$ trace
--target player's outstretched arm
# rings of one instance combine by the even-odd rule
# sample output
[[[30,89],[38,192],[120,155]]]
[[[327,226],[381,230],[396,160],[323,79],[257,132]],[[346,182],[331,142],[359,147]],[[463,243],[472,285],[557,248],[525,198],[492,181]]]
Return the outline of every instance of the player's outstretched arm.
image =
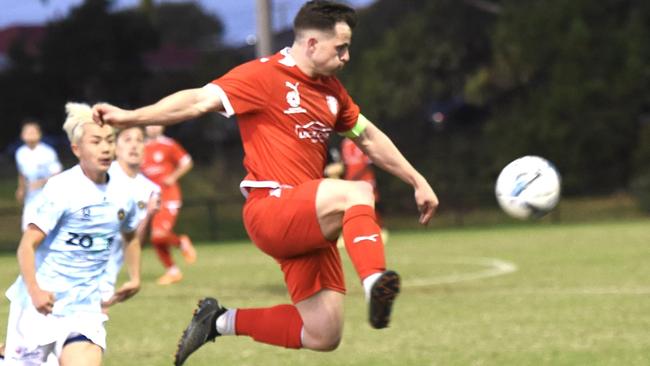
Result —
[[[23,234],[17,252],[17,257],[21,274],[33,303],[38,312],[46,315],[52,312],[55,299],[53,293],[41,289],[36,280],[35,253],[36,249],[45,238],[45,234],[37,226],[30,224]]]
[[[139,223],[135,234],[140,244],[143,245],[147,241],[151,226],[152,220],[156,213],[159,211],[161,204],[160,192],[152,192],[147,203],[147,209],[145,217]]]
[[[194,165],[192,158],[188,155],[186,155],[186,158],[182,159],[181,163],[178,166],[169,176],[165,177],[164,181],[163,181],[165,185],[170,186],[174,184],[184,176],[191,171]]]
[[[375,165],[398,177],[407,183],[413,186],[415,199],[420,214],[419,221],[422,224],[427,224],[433,215],[438,205],[438,199],[434,191],[424,177],[411,165],[388,137],[373,124],[369,121],[365,120],[367,126],[359,136],[353,140],[361,150],[369,156]]]
[[[103,307],[108,307],[116,303],[126,301],[137,293],[140,288],[140,268],[141,246],[135,231],[130,233],[123,233],[124,238],[124,257],[128,275],[129,275],[129,281],[125,282],[113,295],[110,299],[102,304]]]
[[[102,124],[106,123],[117,128],[123,128],[132,126],[157,124],[162,125],[169,125],[192,119],[200,116],[211,111],[218,111],[223,109],[223,105],[219,96],[202,88],[196,88],[183,90],[170,95],[153,104],[133,110],[125,110],[107,103],[100,103],[93,106],[93,118],[96,123]]]
[[[18,183],[15,195],[17,202],[22,205],[23,204],[26,191],[26,181],[25,177],[21,174],[19,172],[18,177]]]

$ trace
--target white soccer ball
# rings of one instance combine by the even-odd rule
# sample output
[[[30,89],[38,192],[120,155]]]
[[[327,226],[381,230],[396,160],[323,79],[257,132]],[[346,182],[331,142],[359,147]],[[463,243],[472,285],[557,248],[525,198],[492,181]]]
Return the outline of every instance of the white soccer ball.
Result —
[[[496,198],[502,209],[510,216],[520,219],[539,218],[551,211],[557,204],[560,198],[561,184],[560,176],[555,167],[547,160],[538,156],[524,156],[513,161],[503,168],[498,177],[495,188]]]

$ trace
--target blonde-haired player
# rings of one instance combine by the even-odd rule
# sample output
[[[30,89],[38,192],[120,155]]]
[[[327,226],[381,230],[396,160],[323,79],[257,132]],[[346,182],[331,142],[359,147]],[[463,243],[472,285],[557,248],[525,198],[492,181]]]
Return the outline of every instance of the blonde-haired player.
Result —
[[[90,107],[86,104],[68,103],[66,107],[67,117],[63,127],[70,140],[72,150],[80,163],[50,179],[45,186],[35,214],[27,218],[28,225],[21,239],[17,254],[21,274],[6,293],[11,302],[7,331],[6,362],[12,365],[42,365],[50,354],[55,354],[61,365],[77,364],[100,365],[103,351],[106,346],[106,334],[103,323],[108,318],[102,313],[99,280],[106,267],[111,247],[118,235],[124,235],[125,255],[130,279],[112,297],[111,302],[124,301],[138,292],[140,285],[140,245],[134,233],[138,223],[136,212],[137,205],[128,189],[117,180],[111,179],[107,173],[113,159],[115,148],[115,133],[111,127],[98,125],[92,122]]]

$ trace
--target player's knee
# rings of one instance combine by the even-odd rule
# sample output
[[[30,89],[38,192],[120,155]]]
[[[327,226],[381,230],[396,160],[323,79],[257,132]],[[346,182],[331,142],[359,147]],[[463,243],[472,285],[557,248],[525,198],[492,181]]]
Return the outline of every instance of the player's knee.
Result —
[[[340,344],[342,336],[340,332],[330,332],[327,334],[323,334],[314,341],[311,348],[315,350],[327,352],[336,350]]]
[[[342,187],[342,191],[345,208],[346,209],[352,206],[359,205],[369,205],[374,207],[374,194],[372,185],[367,182],[363,181],[351,181],[344,187]]]
[[[322,183],[317,197],[317,201],[326,202],[327,211],[338,211],[342,212],[355,205],[369,205],[374,207],[374,190],[370,183],[363,181],[350,181],[327,179]]]
[[[152,232],[150,239],[150,242],[155,246],[166,246],[167,244],[168,237],[169,235],[165,232],[160,231],[158,232]]]
[[[312,350],[325,351],[333,351],[338,347],[341,341],[343,328],[342,315],[327,314],[322,314],[315,322],[312,317],[312,322],[307,321],[304,325],[303,332],[303,336],[304,346]]]

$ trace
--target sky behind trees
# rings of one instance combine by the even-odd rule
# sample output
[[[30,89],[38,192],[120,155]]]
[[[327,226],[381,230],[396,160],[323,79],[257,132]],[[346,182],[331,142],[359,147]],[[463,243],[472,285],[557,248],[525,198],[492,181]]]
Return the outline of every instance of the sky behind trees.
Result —
[[[247,37],[255,33],[255,0],[197,0],[205,10],[217,15],[225,24],[224,42],[234,45],[245,43]],[[48,20],[57,19],[65,16],[71,7],[77,6],[84,0],[25,0],[21,1],[9,0],[0,0],[2,10],[0,14],[0,28],[17,24],[29,24],[42,23]],[[299,8],[306,1],[302,0],[272,0],[274,16],[273,24],[276,29],[283,29],[290,25],[293,18]],[[132,7],[138,4],[138,0],[114,0],[116,8]],[[356,7],[368,6],[375,0],[350,0],[346,1]],[[183,2],[166,0],[163,2]],[[156,4],[163,1],[157,0]]]

